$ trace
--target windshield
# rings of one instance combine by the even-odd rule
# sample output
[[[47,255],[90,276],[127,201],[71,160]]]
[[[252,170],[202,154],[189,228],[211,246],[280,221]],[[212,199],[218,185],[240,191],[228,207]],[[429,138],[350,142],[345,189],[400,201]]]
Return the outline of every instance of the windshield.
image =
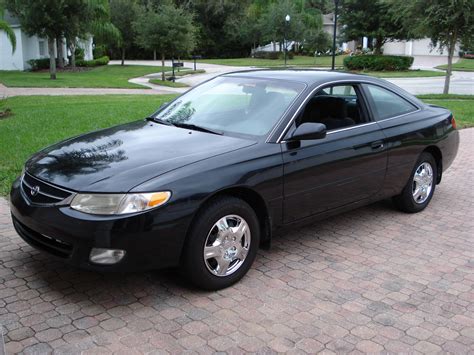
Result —
[[[181,96],[153,116],[154,119],[176,125],[191,128],[192,126],[204,128],[210,131],[232,133],[259,136],[267,134],[277,122],[292,102],[304,88],[305,84],[265,79],[230,77],[224,77],[217,78],[197,87]]]

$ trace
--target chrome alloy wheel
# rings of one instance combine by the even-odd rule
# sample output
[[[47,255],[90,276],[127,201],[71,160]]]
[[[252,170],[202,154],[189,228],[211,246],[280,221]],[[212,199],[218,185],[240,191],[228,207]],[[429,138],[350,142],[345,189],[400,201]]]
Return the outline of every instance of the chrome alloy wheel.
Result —
[[[248,254],[251,242],[251,233],[248,223],[241,217],[237,215],[227,215],[218,220],[213,226],[209,232],[205,242],[203,254],[205,263],[208,270],[214,275],[222,277],[230,275],[239,269],[244,262]]]
[[[430,195],[432,188],[434,178],[433,175],[433,169],[430,163],[426,162],[422,162],[418,167],[415,172],[413,180],[412,194],[413,198],[416,203],[421,204],[427,200]]]

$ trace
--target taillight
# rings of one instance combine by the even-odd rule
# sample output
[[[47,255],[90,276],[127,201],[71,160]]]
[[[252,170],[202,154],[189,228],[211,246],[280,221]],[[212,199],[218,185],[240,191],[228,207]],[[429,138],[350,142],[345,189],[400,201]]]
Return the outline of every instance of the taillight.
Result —
[[[455,129],[457,129],[456,121],[454,116],[453,114],[451,121],[452,127]]]

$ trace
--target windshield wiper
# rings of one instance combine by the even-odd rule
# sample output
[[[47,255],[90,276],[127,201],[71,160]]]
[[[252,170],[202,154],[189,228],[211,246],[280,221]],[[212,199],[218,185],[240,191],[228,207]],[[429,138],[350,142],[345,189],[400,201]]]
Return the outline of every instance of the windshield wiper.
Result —
[[[189,123],[174,123],[173,125],[177,127],[189,129],[204,132],[219,135],[223,135],[223,132],[218,131],[207,128],[193,124]]]
[[[175,126],[171,122],[164,120],[151,116],[147,117],[146,116],[146,120],[155,122],[161,124],[171,126]]]

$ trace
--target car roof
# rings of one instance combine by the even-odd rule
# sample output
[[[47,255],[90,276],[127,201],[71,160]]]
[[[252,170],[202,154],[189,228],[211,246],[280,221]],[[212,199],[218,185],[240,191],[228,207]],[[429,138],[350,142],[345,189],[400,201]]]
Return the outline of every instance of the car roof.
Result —
[[[315,84],[323,83],[328,81],[341,80],[350,80],[359,81],[361,80],[379,82],[384,81],[365,75],[356,74],[340,71],[334,71],[310,69],[258,69],[254,70],[249,70],[239,71],[223,74],[223,76],[248,77],[267,79],[275,79],[301,82],[311,86]]]
[[[312,69],[256,69],[250,70],[237,71],[224,74],[220,76],[241,77],[282,80],[305,83],[310,88],[332,82],[339,81],[367,82],[376,84],[391,90],[407,99],[419,107],[423,107],[425,104],[414,96],[396,85],[386,80],[362,74],[357,74],[341,71],[335,71]]]

